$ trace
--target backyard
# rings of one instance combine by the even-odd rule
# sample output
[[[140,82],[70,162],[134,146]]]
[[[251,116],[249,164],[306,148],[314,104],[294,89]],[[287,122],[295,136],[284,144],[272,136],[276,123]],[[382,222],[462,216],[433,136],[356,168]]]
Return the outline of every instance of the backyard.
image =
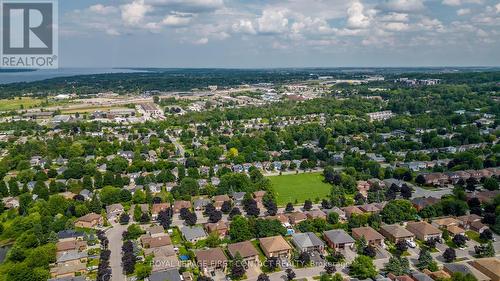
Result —
[[[323,182],[323,177],[321,173],[300,173],[300,174],[273,176],[269,176],[276,194],[277,204],[280,206],[284,206],[289,202],[295,203],[295,201],[302,204],[305,200],[309,199],[314,201],[316,198],[323,199],[330,193],[331,185]]]

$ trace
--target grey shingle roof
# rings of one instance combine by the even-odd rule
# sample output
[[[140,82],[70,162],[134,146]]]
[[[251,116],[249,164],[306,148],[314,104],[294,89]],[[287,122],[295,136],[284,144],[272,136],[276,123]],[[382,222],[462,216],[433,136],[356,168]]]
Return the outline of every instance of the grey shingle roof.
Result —
[[[199,226],[194,226],[192,227],[183,227],[182,226],[181,231],[186,240],[191,240],[203,238],[207,236],[207,235],[203,228]]]
[[[172,268],[174,269],[170,269],[163,271],[154,272],[150,275],[149,280],[152,281],[166,281],[164,280],[173,281],[182,281],[181,277],[177,268]]]
[[[305,248],[319,246],[324,246],[324,242],[319,239],[315,234],[311,232],[306,232],[308,233],[296,233],[292,235],[292,240],[295,245],[300,248]]]
[[[354,239],[343,230],[339,229],[337,229],[333,230],[325,231],[324,233],[327,238],[334,243],[337,244],[354,243],[355,241]]]

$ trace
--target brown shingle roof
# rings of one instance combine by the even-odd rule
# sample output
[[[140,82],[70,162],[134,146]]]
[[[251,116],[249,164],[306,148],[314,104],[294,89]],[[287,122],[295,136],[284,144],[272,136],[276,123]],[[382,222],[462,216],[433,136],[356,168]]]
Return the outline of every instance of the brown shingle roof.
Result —
[[[81,221],[91,223],[89,222],[93,222],[95,220],[99,220],[101,217],[101,215],[94,213],[89,213],[77,219],[77,221]]]
[[[229,244],[228,246],[228,250],[230,254],[233,258],[235,257],[238,252],[242,258],[246,258],[251,257],[258,255],[258,252],[250,241],[244,241],[239,243]]]
[[[260,238],[259,241],[262,248],[269,253],[281,251],[286,251],[292,249],[291,247],[282,236],[274,236],[272,237]]]
[[[500,259],[498,258],[493,257],[491,258],[486,258],[478,259],[474,261],[471,262],[471,265],[484,274],[493,280],[500,280]]]
[[[408,222],[407,227],[408,230],[413,233],[416,234],[418,233],[424,235],[434,235],[442,233],[439,229],[424,221],[419,221],[421,222]]]
[[[216,202],[221,202],[230,201],[230,199],[228,195],[216,195],[218,196],[214,196],[213,199]]]
[[[156,204],[153,204],[151,210],[152,214],[158,214],[160,211],[165,210],[170,207],[170,204],[168,203],[160,203]]]
[[[227,259],[222,249],[218,247],[219,248],[214,248],[206,250],[200,250],[195,252],[196,258],[197,261],[199,266],[204,267],[209,267],[220,266],[226,263],[227,263]]]
[[[415,235],[403,227],[399,225],[395,224],[397,225],[385,225],[380,227],[381,229],[382,230],[386,232],[395,238],[399,238],[412,237]]]
[[[353,228],[352,231],[354,238],[358,239],[362,237],[363,237],[368,241],[379,240],[383,240],[384,238],[384,236],[383,236],[372,228],[370,227],[360,227],[358,228]]]

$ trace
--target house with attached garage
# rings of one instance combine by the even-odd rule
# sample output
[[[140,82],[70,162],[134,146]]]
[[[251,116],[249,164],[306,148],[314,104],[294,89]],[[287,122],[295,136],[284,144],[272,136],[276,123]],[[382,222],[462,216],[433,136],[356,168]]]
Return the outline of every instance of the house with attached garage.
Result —
[[[292,242],[295,246],[300,252],[315,253],[320,253],[320,254],[324,253],[325,249],[325,243],[312,232],[307,232],[305,233],[296,233],[292,234]]]

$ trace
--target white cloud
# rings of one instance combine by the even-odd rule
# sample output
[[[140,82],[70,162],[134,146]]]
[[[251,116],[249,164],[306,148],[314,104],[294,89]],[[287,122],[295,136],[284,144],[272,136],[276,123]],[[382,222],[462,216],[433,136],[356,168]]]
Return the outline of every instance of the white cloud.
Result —
[[[466,8],[461,8],[463,9],[458,9],[457,11],[457,15],[460,16],[461,16],[465,15],[470,14],[471,10],[472,9]]]
[[[379,20],[385,22],[408,22],[409,20],[408,14],[404,13],[390,13],[386,15],[380,17]]]
[[[195,44],[200,45],[204,45],[208,43],[209,41],[209,39],[205,37],[206,38],[200,38],[200,39],[193,42]]]
[[[389,0],[385,3],[384,7],[390,10],[400,12],[409,12],[423,10],[425,6],[424,5],[423,0]]]
[[[402,31],[407,30],[409,29],[409,25],[407,23],[399,22],[389,22],[384,25],[384,28],[391,31]]]
[[[257,33],[252,22],[253,21],[241,19],[239,22],[233,24],[232,26],[232,30],[237,33],[251,34],[255,34]]]
[[[370,20],[364,13],[364,5],[359,2],[353,2],[347,11],[348,18],[347,21],[347,25],[349,28],[356,29],[362,29],[368,27],[370,24]]]
[[[146,14],[147,13],[153,10],[152,6],[145,4],[144,0],[134,0],[133,2],[121,6],[121,10],[122,14],[121,15],[123,22],[127,25],[131,25],[131,26],[140,24],[143,20]]]
[[[481,0],[443,0],[442,4],[444,5],[453,6],[459,6],[465,4],[482,4],[483,1]]]
[[[500,13],[500,3],[499,3],[495,5],[495,7],[496,13]]]
[[[148,0],[148,3],[154,6],[162,6],[174,8],[178,10],[193,12],[197,12],[212,11],[224,7],[224,0]]]
[[[442,23],[442,22],[437,19],[432,19],[427,17],[423,17],[417,25],[419,27],[424,30],[432,31],[443,32],[444,31],[444,27]]]
[[[267,9],[263,11],[263,12],[261,17],[257,19],[259,33],[266,33],[270,34],[277,33],[282,33],[286,31],[288,26],[289,21],[286,16],[286,11],[274,9]]]
[[[185,26],[189,24],[190,23],[192,19],[192,15],[191,14],[179,13],[175,13],[165,17],[162,21],[162,25],[173,27]]]
[[[114,13],[118,11],[118,10],[116,7],[112,6],[105,6],[101,4],[95,4],[97,5],[93,5],[88,8],[90,12],[91,12],[102,15],[109,15]]]

